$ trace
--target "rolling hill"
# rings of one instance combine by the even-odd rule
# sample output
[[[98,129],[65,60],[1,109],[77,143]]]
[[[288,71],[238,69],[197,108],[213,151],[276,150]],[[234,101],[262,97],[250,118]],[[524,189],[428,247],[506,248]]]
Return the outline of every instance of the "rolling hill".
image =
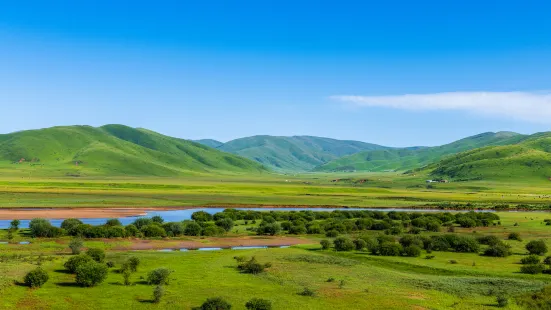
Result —
[[[212,139],[201,139],[199,140],[191,140],[193,141],[204,145],[213,148],[217,148],[223,145],[225,143]]]
[[[340,157],[366,150],[373,150],[384,149],[385,147],[378,145],[356,141],[339,140],[327,138],[308,136],[295,136],[289,137],[261,135],[237,139],[227,142],[217,148],[224,151],[242,156],[256,161],[275,170],[284,171],[309,171],[315,167]]]
[[[129,175],[174,176],[188,174],[217,172],[246,173],[266,171],[264,167],[251,160],[216,150],[191,141],[167,136],[144,129],[133,128],[121,125],[107,125],[102,127],[80,126],[68,126],[24,131],[0,135],[0,165],[5,170],[18,170],[33,169],[49,175]]]
[[[427,167],[427,169],[434,176],[438,176],[447,177],[458,180],[479,179],[509,179],[522,180],[537,179],[548,180],[551,176],[551,133],[539,133],[527,137],[520,142],[512,145],[492,146],[476,149],[456,154]]]
[[[408,170],[424,166],[428,164],[436,162],[446,156],[464,151],[487,146],[514,144],[526,138],[526,136],[511,132],[488,132],[459,140],[445,145],[433,147],[401,148],[388,148],[376,150],[364,151],[351,155],[342,157],[315,168],[314,171],[334,172],[339,171],[365,171]]]

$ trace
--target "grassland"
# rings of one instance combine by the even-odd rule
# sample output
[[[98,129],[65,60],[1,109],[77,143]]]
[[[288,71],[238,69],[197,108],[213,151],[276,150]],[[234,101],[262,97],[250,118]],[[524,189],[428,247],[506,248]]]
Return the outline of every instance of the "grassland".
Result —
[[[433,252],[434,258],[427,261],[425,252],[419,257],[393,257],[375,256],[356,251],[348,252],[322,251],[317,242],[325,236],[309,235],[312,244],[285,249],[226,250],[211,252],[192,251],[188,252],[122,251],[116,249],[132,243],[132,239],[121,239],[111,243],[106,240],[87,240],[85,246],[107,249],[107,261],[113,261],[117,267],[110,270],[107,280],[94,288],[82,288],[74,284],[74,276],[64,271],[63,262],[68,258],[67,237],[56,239],[34,239],[30,245],[0,245],[0,254],[7,260],[0,263],[0,309],[127,309],[188,309],[198,306],[209,297],[222,296],[237,309],[244,309],[244,303],[255,296],[271,300],[275,309],[482,309],[496,307],[496,294],[505,294],[510,301],[506,309],[523,309],[515,303],[517,297],[527,292],[536,291],[551,284],[551,275],[526,275],[518,273],[520,259],[526,256],[523,246],[528,241],[541,238],[551,247],[551,228],[542,224],[547,214],[520,212],[515,213],[499,213],[502,225],[483,228],[456,228],[456,234],[474,235],[491,234],[503,239],[511,231],[519,232],[524,237],[524,242],[510,241],[514,255],[504,258],[485,257],[475,253]],[[174,271],[170,283],[166,288],[167,293],[159,306],[151,303],[153,286],[145,284],[144,279],[149,271],[158,267],[167,267]],[[34,268],[40,254],[43,258],[42,266],[50,275],[50,279],[41,289],[31,289],[17,284],[26,272]],[[235,255],[254,256],[261,262],[271,262],[272,266],[264,274],[254,275],[239,273],[236,269]],[[139,257],[142,263],[138,272],[132,276],[133,286],[122,286],[122,276],[115,270],[130,255]],[[301,296],[297,293],[307,287],[317,292],[315,297]],[[23,236],[17,236],[15,240],[30,240]],[[5,237],[6,231],[0,231],[0,239]],[[244,230],[238,230],[237,235],[247,234]],[[458,263],[449,264],[452,259]],[[209,240],[196,238],[205,242]],[[151,242],[166,242],[161,240]]]

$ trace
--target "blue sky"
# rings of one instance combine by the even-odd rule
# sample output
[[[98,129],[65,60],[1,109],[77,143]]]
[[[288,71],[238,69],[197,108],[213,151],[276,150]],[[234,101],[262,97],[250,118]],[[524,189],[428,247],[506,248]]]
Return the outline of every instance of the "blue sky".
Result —
[[[45,1],[7,2],[0,4],[0,104],[4,112],[0,128],[0,133],[59,125],[120,123],[136,127],[143,127],[181,138],[215,138],[223,141],[258,134],[283,135],[312,135],[358,140],[394,146],[437,145],[482,132],[506,130],[528,133],[548,130],[551,123],[551,23],[551,3],[540,1],[348,1],[218,1],[207,1],[89,1]]]

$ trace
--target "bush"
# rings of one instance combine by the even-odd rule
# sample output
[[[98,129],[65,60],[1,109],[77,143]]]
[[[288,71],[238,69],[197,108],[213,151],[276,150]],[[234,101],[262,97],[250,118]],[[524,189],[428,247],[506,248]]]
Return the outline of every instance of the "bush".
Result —
[[[130,269],[126,268],[124,268],[121,270],[121,274],[123,275],[124,286],[125,285],[127,286],[131,284],[130,278],[132,273]]]
[[[315,296],[315,291],[312,290],[307,287],[305,287],[302,291],[298,293],[298,295],[311,297]]]
[[[472,238],[473,237],[462,236],[457,239],[457,242],[453,247],[456,252],[473,253],[479,252],[480,248],[480,246],[476,239]]]
[[[497,257],[506,257],[512,254],[509,246],[503,243],[501,243],[496,245],[488,247],[484,252],[485,257],[486,256]]]
[[[47,282],[49,278],[48,273],[44,270],[39,267],[27,273],[24,278],[24,283],[28,286],[32,288],[40,287]]]
[[[352,240],[347,237],[338,237],[332,242],[334,243],[334,247],[336,251],[350,251],[354,249],[356,247],[355,246]]]
[[[161,285],[157,285],[154,290],[153,293],[153,301],[154,303],[158,303],[162,300],[161,299],[165,293],[164,289]]]
[[[166,232],[162,227],[157,224],[151,224],[141,228],[141,232],[143,233],[145,237],[166,237]]]
[[[543,263],[547,265],[551,265],[551,256],[547,256],[544,260]]]
[[[229,232],[233,228],[234,224],[233,220],[229,218],[222,218],[224,219],[217,220],[215,224],[216,224],[216,226],[220,227],[225,230],[223,231]]]
[[[154,223],[161,224],[165,221],[164,220],[161,216],[157,215],[151,218],[151,221]]]
[[[184,234],[184,224],[183,226],[181,222],[171,222],[163,224],[163,229],[166,231],[167,235],[178,236]]]
[[[50,222],[45,219],[39,218],[35,218],[30,221],[29,226],[29,227],[32,237],[47,237],[57,233],[51,231],[56,229],[50,223]]]
[[[320,241],[320,245],[321,245],[323,250],[326,250],[330,248],[331,244],[329,240],[328,240],[325,239]]]
[[[542,273],[545,268],[543,264],[533,264],[529,265],[523,265],[520,270],[522,272],[520,273],[531,274],[538,274]]]
[[[255,257],[252,257],[249,261],[245,261],[237,265],[238,270],[239,270],[244,273],[257,274],[264,272],[265,268],[267,268],[271,266],[270,262],[266,264],[259,264]]]
[[[186,224],[184,228],[184,235],[189,236],[200,236],[202,232],[202,228],[198,223],[192,222],[190,222]]]
[[[548,252],[547,246],[543,240],[533,240],[526,244],[526,248],[529,252],[530,254],[543,255]]]
[[[139,232],[138,228],[134,225],[132,224],[128,224],[130,225],[125,226],[125,231],[127,236],[131,236],[135,237],[138,236]]]
[[[139,264],[140,264],[140,260],[138,257],[132,256],[130,257],[129,257],[123,265],[123,269],[128,269],[132,272],[137,272]]]
[[[21,220],[15,219],[10,222],[10,229],[17,230],[19,229],[20,221]]]
[[[194,221],[201,222],[206,222],[211,221],[213,220],[213,216],[210,214],[204,211],[196,211],[198,212],[194,212],[191,217]]]
[[[105,225],[108,226],[122,226],[122,223],[117,219],[116,218],[112,218],[107,220]]]
[[[506,307],[508,304],[509,303],[508,298],[501,294],[496,297],[496,300],[498,307]]]
[[[367,246],[367,242],[361,239],[357,239],[353,241],[355,246],[355,249],[359,251],[360,251],[366,248]]]
[[[202,310],[230,310],[232,306],[227,301],[220,297],[216,297],[214,298],[210,298],[205,301],[201,306],[199,309]]]
[[[123,238],[126,236],[126,232],[124,227],[120,226],[112,226],[107,229],[107,237],[110,238]]]
[[[492,246],[499,244],[501,241],[497,236],[491,235],[487,235],[489,236],[481,236],[477,238],[477,241],[481,244]]]
[[[299,235],[308,233],[307,232],[307,230],[305,226],[303,225],[292,225],[289,229],[289,233]]]
[[[250,300],[245,304],[246,309],[251,310],[270,310],[272,309],[272,305],[271,301],[264,299],[256,298],[254,298]]]
[[[101,263],[104,261],[105,257],[105,253],[103,249],[95,248],[91,248],[87,250],[86,255],[90,256],[93,260],[99,263]]]
[[[83,254],[79,254],[81,255],[74,256],[69,258],[68,261],[64,263],[64,267],[71,273],[76,273],[77,270],[80,265],[83,265],[94,261],[90,256]]]
[[[417,257],[421,255],[421,249],[419,246],[415,245],[411,245],[409,246],[404,248],[404,254],[409,257]]]
[[[521,264],[525,265],[534,264],[539,264],[540,262],[540,257],[537,255],[528,255],[530,256],[521,259]]]
[[[339,232],[338,231],[333,229],[334,230],[330,230],[326,232],[326,237],[334,238],[338,236],[339,234]]]
[[[147,282],[150,284],[159,285],[169,284],[169,277],[172,272],[172,271],[166,268],[157,268],[149,273],[147,278]]]
[[[509,240],[513,240],[522,241],[522,239],[519,233],[515,232],[513,232],[509,234],[508,237]]]
[[[390,242],[384,242],[379,245],[378,249],[378,253],[383,256],[399,256],[403,250],[402,246],[398,243]]]
[[[94,286],[104,281],[108,273],[108,269],[106,265],[102,264],[93,261],[79,265],[76,271],[76,283],[82,286],[89,287]]]
[[[72,218],[68,218],[70,219],[65,219],[61,224],[61,228],[66,230],[70,235],[73,235],[75,230],[78,226],[83,224],[83,222],[78,219]]]
[[[273,235],[271,236],[278,234],[281,230],[281,226],[276,222],[272,223],[268,223],[264,221],[262,221],[257,230],[257,234],[262,235]]]
[[[83,246],[83,240],[79,238],[75,238],[71,240],[69,244],[69,247],[74,255],[80,254],[81,250]]]
[[[108,261],[106,264],[106,265],[108,268],[112,268],[115,267],[115,263],[111,261]]]

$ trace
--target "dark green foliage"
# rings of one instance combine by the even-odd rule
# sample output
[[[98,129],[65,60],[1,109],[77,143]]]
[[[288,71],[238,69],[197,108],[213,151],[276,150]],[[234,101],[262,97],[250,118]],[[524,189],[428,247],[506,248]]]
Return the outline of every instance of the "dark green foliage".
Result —
[[[506,257],[512,254],[511,251],[511,247],[508,245],[501,242],[497,244],[492,246],[491,246],[484,250],[484,256],[501,257]]]
[[[421,255],[421,249],[419,246],[415,245],[412,245],[405,247],[403,250],[405,256],[412,257],[417,257]]]
[[[199,309],[202,310],[229,310],[233,307],[228,302],[221,297],[216,297],[214,298],[209,298],[203,303]]]
[[[29,226],[30,232],[33,237],[58,237],[63,235],[63,230],[59,228],[52,226],[48,220],[39,218],[35,218],[30,221]]]
[[[334,230],[330,230],[326,232],[326,237],[334,238],[338,236],[339,234],[339,232],[338,231],[333,229]]]
[[[172,271],[166,268],[158,268],[148,273],[147,281],[149,284],[160,285],[168,285],[170,280],[170,275]]]
[[[366,248],[367,246],[367,242],[361,239],[357,239],[355,240],[354,241],[355,249],[359,251],[360,251]]]
[[[61,228],[67,231],[69,235],[74,235],[74,231],[78,226],[84,224],[79,219],[71,218],[67,219],[65,219],[61,224]]]
[[[157,285],[154,290],[153,293],[153,302],[155,303],[159,303],[164,295],[165,294],[165,290],[164,289],[161,285]]]
[[[95,286],[100,283],[104,281],[108,273],[108,269],[106,265],[92,261],[79,265],[76,270],[76,283],[82,286],[88,287]]]
[[[213,216],[210,214],[204,211],[198,211],[193,213],[191,218],[195,221],[200,222],[206,222],[211,221],[213,220]]]
[[[423,241],[419,236],[405,235],[399,239],[399,243],[404,247],[407,247],[413,245],[420,247],[423,247]]]
[[[133,224],[128,224],[130,225],[125,226],[125,231],[127,236],[131,236],[134,237],[138,236],[139,232],[138,228]]]
[[[527,265],[532,264],[539,264],[540,262],[540,257],[537,255],[530,255],[521,259],[521,264]]]
[[[551,256],[547,256],[544,260],[543,263],[547,265],[551,265]]]
[[[492,235],[488,235],[486,236],[481,236],[477,238],[477,241],[481,244],[492,246],[496,245],[501,243],[501,240],[496,236]]]
[[[271,265],[270,263],[264,264],[259,263],[254,256],[250,259],[250,260],[239,263],[237,267],[241,272],[245,273],[254,274],[258,274],[264,272],[267,267],[268,269]]]
[[[355,248],[355,244],[354,243],[350,238],[346,237],[338,237],[332,242],[334,243],[334,247],[336,251],[350,251],[354,249]]]
[[[101,263],[104,261],[105,257],[105,252],[103,249],[97,248],[91,248],[86,251],[86,255],[90,256],[93,260],[99,263]]]
[[[126,237],[126,232],[124,227],[120,226],[113,226],[107,228],[107,237],[110,238],[121,238]]]
[[[184,235],[189,236],[200,236],[202,232],[202,227],[198,224],[194,222],[189,222],[185,224],[184,229]]]
[[[140,230],[146,238],[147,237],[166,237],[166,232],[162,227],[157,224],[151,224],[141,228]]]
[[[302,291],[298,293],[298,295],[310,297],[314,297],[316,294],[314,290],[312,290],[307,287],[305,287]]]
[[[551,309],[551,286],[548,286],[537,292],[530,292],[523,295],[515,298],[518,304],[522,306],[526,309]]]
[[[307,227],[307,233],[310,234],[320,234],[324,233],[324,229],[319,225],[317,224],[313,224]]]
[[[246,309],[251,310],[270,310],[272,309],[272,305],[271,301],[264,299],[256,298],[254,298],[250,300],[245,304]]]
[[[520,268],[521,273],[530,274],[538,274],[542,273],[545,269],[545,266],[542,264],[532,264],[528,265],[525,265],[521,266],[521,270]]]
[[[25,275],[24,280],[25,285],[26,285],[33,288],[40,287],[47,282],[49,278],[48,273],[44,270],[39,267],[33,270],[32,270]]]
[[[139,230],[141,230],[141,228],[146,226],[149,225],[153,224],[153,221],[149,218],[141,217],[137,219],[133,222],[133,225]]]
[[[105,225],[108,226],[122,226],[122,223],[117,219],[116,218],[112,218],[107,220]]]
[[[161,216],[157,215],[156,215],[151,218],[151,220],[152,222],[158,224],[163,224],[164,220]]]
[[[140,264],[140,260],[139,258],[135,256],[130,256],[123,264],[122,270],[126,269],[130,270],[132,272],[137,272],[138,268]]]
[[[496,297],[496,300],[498,307],[502,308],[507,306],[509,302],[507,297],[501,294]]]
[[[19,229],[20,221],[21,220],[15,219],[10,222],[10,229],[17,230]]]
[[[323,250],[326,250],[330,248],[331,244],[332,243],[328,240],[325,239],[320,241],[320,245],[321,245]]]
[[[525,246],[527,250],[528,250],[530,254],[542,255],[546,254],[548,250],[547,246],[543,240],[534,240],[532,241],[531,241]]]
[[[508,237],[509,240],[513,240],[522,241],[522,239],[519,233],[515,232],[513,232],[509,234]]]
[[[115,263],[111,261],[107,261],[109,262],[106,262],[106,266],[109,268],[111,268],[115,267]]]
[[[164,223],[162,227],[166,232],[168,236],[179,236],[184,234],[184,225],[180,222],[170,222],[168,223]]]
[[[216,226],[220,227],[225,230],[223,231],[229,232],[233,228],[234,224],[233,220],[229,218],[224,218],[219,220],[218,220],[215,222]]]
[[[378,254],[384,256],[400,256],[403,250],[402,246],[398,243],[392,242],[384,242],[379,245],[378,250]]]
[[[86,264],[94,261],[91,257],[85,254],[81,254],[76,256],[71,257],[64,263],[64,267],[70,272],[72,273],[76,273],[77,269],[80,265]]]
[[[257,229],[257,234],[262,235],[272,235],[272,236],[277,234],[281,231],[281,227],[278,222],[272,223],[268,223],[264,221],[263,220]]]
[[[71,250],[73,255],[74,254],[80,254],[81,250],[83,246],[83,240],[79,238],[73,238],[69,243],[69,247]]]

